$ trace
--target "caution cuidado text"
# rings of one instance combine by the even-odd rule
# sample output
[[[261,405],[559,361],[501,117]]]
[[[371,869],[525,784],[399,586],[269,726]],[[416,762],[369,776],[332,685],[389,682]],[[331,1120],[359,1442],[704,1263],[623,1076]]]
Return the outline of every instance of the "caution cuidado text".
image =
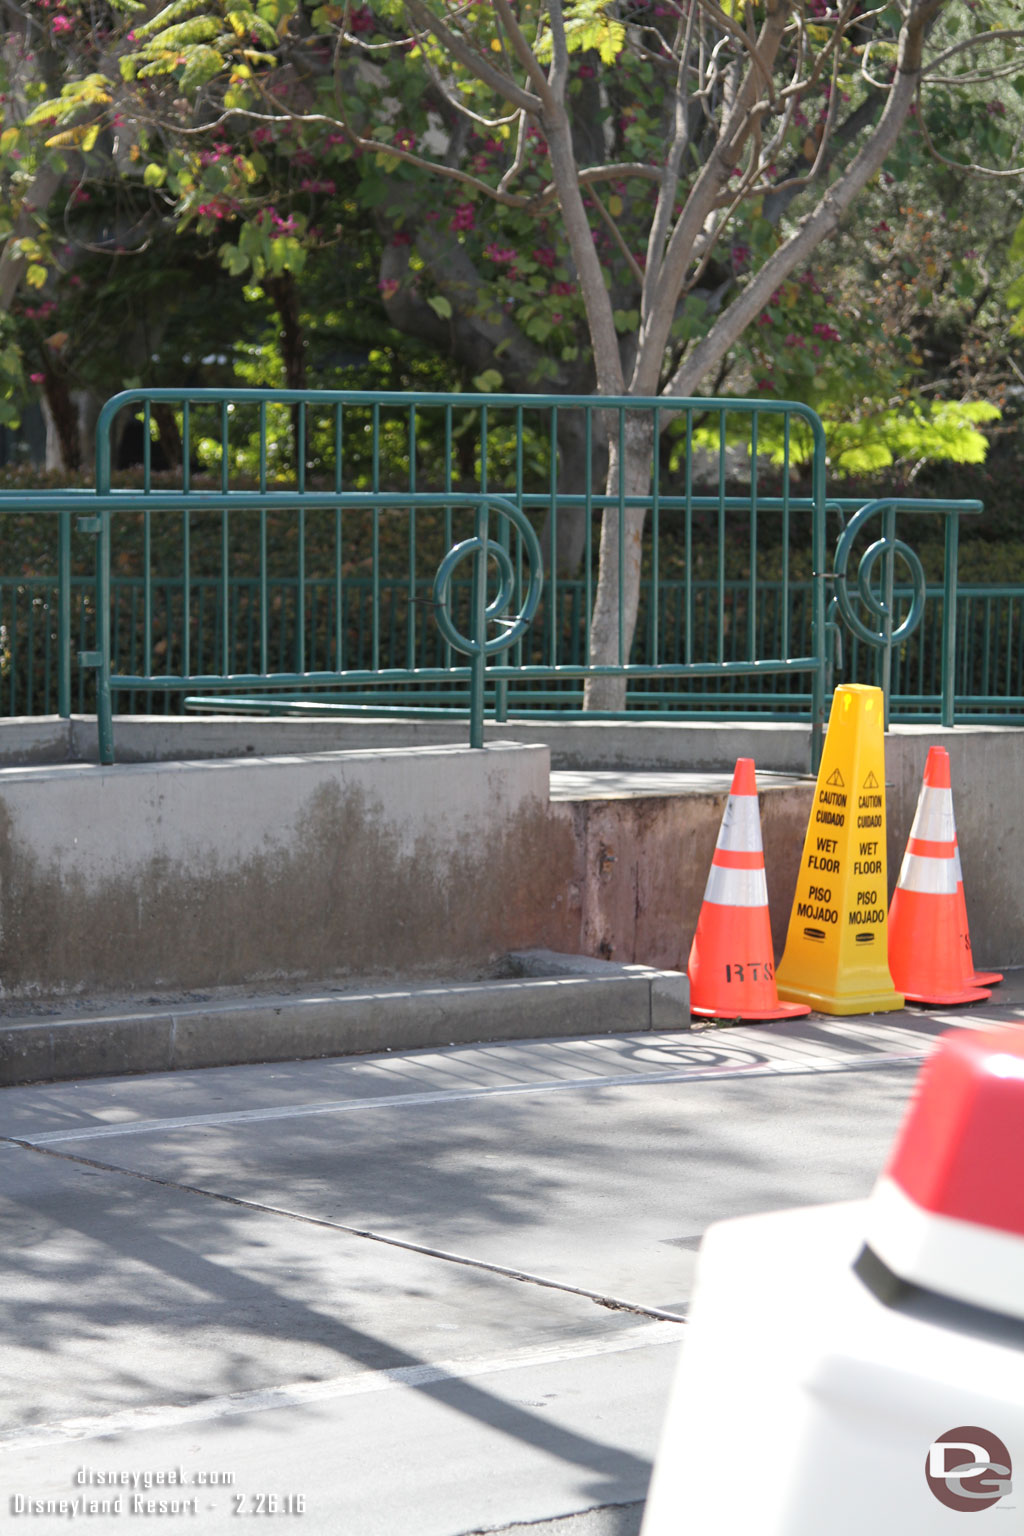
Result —
[[[887,882],[883,701],[880,688],[851,685],[836,689],[802,857],[785,949],[777,970],[778,996],[832,1014],[898,1010],[905,1000],[894,988],[887,961]]]

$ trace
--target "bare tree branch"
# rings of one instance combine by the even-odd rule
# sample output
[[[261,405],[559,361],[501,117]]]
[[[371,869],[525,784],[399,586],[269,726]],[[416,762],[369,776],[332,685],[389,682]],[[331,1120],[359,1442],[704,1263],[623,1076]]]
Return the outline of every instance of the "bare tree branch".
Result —
[[[737,298],[729,305],[707,335],[683,361],[664,390],[669,395],[693,394],[704,376],[763,309],[770,296],[800,263],[836,230],[847,207],[881,167],[894,145],[919,87],[923,42],[928,23],[941,7],[943,0],[918,0],[901,32],[896,76],[883,115],[873,135],[833,187],[827,191],[816,209],[805,219],[791,237],[778,248]]]
[[[939,151],[928,128],[925,115],[922,111],[918,111],[916,119],[928,152],[936,161],[950,168],[995,180],[1021,179],[1024,175],[1024,165],[1003,170],[987,167],[975,162],[956,162]]]
[[[421,0],[403,0],[405,10],[422,30],[433,35],[452,58],[463,64],[474,75],[512,105],[536,114],[541,105],[540,98],[523,89],[510,77],[494,67],[486,57],[469,46],[462,37],[455,33]]]
[[[992,42],[1024,40],[1024,29],[994,30],[973,35],[951,46],[931,60],[924,73],[924,78],[931,78],[934,70],[948,59],[966,51],[973,50]],[[952,83],[959,83],[954,76]]]

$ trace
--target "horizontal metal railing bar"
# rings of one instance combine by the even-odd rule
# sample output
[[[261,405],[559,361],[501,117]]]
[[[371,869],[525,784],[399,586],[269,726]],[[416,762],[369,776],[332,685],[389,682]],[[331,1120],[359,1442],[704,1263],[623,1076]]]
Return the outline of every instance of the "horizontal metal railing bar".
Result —
[[[219,674],[161,675],[111,674],[111,689],[148,689],[172,691],[213,688],[270,688],[303,684],[331,683],[335,686],[370,681],[401,684],[470,676],[471,668],[464,667],[364,670],[359,671],[223,675]],[[645,665],[525,665],[520,667],[497,665],[486,668],[486,677],[494,681],[563,678],[570,680],[599,676],[650,678],[674,676],[770,675],[806,672],[818,666],[815,657],[772,661],[747,661]]]
[[[468,699],[451,706],[395,705],[333,702],[315,706],[294,702],[219,699],[206,702],[196,699],[187,699],[184,706],[193,712],[208,708],[223,713],[311,716],[321,715],[367,717],[375,714],[385,716],[392,715],[406,719],[467,716],[470,706]],[[715,718],[728,721],[746,718],[782,723],[805,723],[805,715],[792,711],[766,708],[751,716],[749,711],[715,710]],[[543,709],[509,706],[507,720],[546,720],[579,719],[579,708]],[[631,708],[623,711],[589,711],[587,718],[664,721],[664,712]],[[673,711],[672,719],[705,719],[709,711],[692,708]]]
[[[315,404],[354,406],[385,405],[399,409],[459,406],[464,410],[523,408],[545,412],[556,409],[617,410],[673,412],[690,411],[704,415],[737,414],[798,415],[813,427],[820,423],[813,409],[799,402],[736,397],[727,399],[715,397],[539,394],[494,393],[475,395],[459,392],[375,391],[268,388],[227,388],[147,387],[125,390],[107,400],[99,413],[97,432],[101,433],[123,409],[146,402],[189,404]]]
[[[421,491],[398,487],[383,491],[343,490],[260,490],[256,487],[226,491],[132,487],[101,492],[85,489],[26,491],[0,490],[0,511],[52,513],[70,510],[131,511],[137,501],[139,510],[189,511],[235,509],[289,510],[295,508],[387,508],[407,504],[443,510],[447,505],[514,500],[525,508],[548,508],[552,502],[551,492],[517,492],[505,488],[483,492],[461,490]],[[703,492],[686,496],[663,492],[620,496],[596,490],[587,494],[556,491],[558,507],[651,506],[656,499],[661,510],[750,510],[750,494],[717,495]],[[974,516],[984,510],[981,501],[909,500],[879,498],[877,504],[923,515],[953,512]],[[814,511],[813,498],[757,495],[758,511]],[[832,498],[826,509],[858,510],[869,504],[858,498]]]
[[[53,513],[69,510],[68,496],[73,497],[70,509],[126,512],[139,511],[268,510],[285,510],[318,508],[389,509],[399,504],[443,510],[450,505],[474,506],[485,503],[498,507],[515,499],[506,491],[464,491],[456,489],[440,492],[402,490],[394,492],[322,491],[261,492],[254,488],[248,491],[169,490],[147,491],[133,488],[106,492],[33,492],[29,495],[0,490],[0,511]]]

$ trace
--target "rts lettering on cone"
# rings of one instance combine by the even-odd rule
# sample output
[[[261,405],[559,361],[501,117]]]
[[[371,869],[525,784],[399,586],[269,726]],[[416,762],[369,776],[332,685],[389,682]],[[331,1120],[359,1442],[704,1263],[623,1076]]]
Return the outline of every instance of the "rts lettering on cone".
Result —
[[[687,967],[691,990],[691,1012],[697,1016],[729,1019],[768,1020],[809,1013],[809,1007],[780,1002],[777,992],[754,763],[752,759],[738,759],[721,825]]]

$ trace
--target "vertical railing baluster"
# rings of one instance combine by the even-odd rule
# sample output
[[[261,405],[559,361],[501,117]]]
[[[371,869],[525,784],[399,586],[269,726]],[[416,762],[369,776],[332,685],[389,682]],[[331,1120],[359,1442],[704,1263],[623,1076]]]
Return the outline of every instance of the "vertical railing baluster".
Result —
[[[335,669],[340,672],[344,667],[344,594],[343,571],[343,514],[341,506],[337,505],[335,509]],[[334,489],[339,496],[343,490],[343,406],[339,403],[335,405],[334,426]]]
[[[718,411],[719,433],[718,477],[718,547],[717,580],[718,629],[717,660],[721,665],[725,659],[725,595],[727,530],[726,523],[726,472],[727,468],[726,451],[726,413],[724,408]]]
[[[955,726],[955,674],[958,562],[958,515],[955,511],[947,513],[945,532],[943,604],[944,608],[943,655],[941,683],[942,687],[942,725],[948,727]]]
[[[747,618],[748,650],[747,659],[753,661],[757,659],[757,585],[758,535],[758,414],[756,410],[752,412],[750,455],[750,499],[751,503],[749,541],[748,613]]]
[[[61,718],[69,719],[71,711],[71,514],[69,509],[58,513],[58,686],[58,713]]]
[[[372,510],[372,668],[379,671],[380,657],[380,509],[375,500]],[[372,490],[375,496],[379,493],[380,403],[375,401],[372,407]]]

